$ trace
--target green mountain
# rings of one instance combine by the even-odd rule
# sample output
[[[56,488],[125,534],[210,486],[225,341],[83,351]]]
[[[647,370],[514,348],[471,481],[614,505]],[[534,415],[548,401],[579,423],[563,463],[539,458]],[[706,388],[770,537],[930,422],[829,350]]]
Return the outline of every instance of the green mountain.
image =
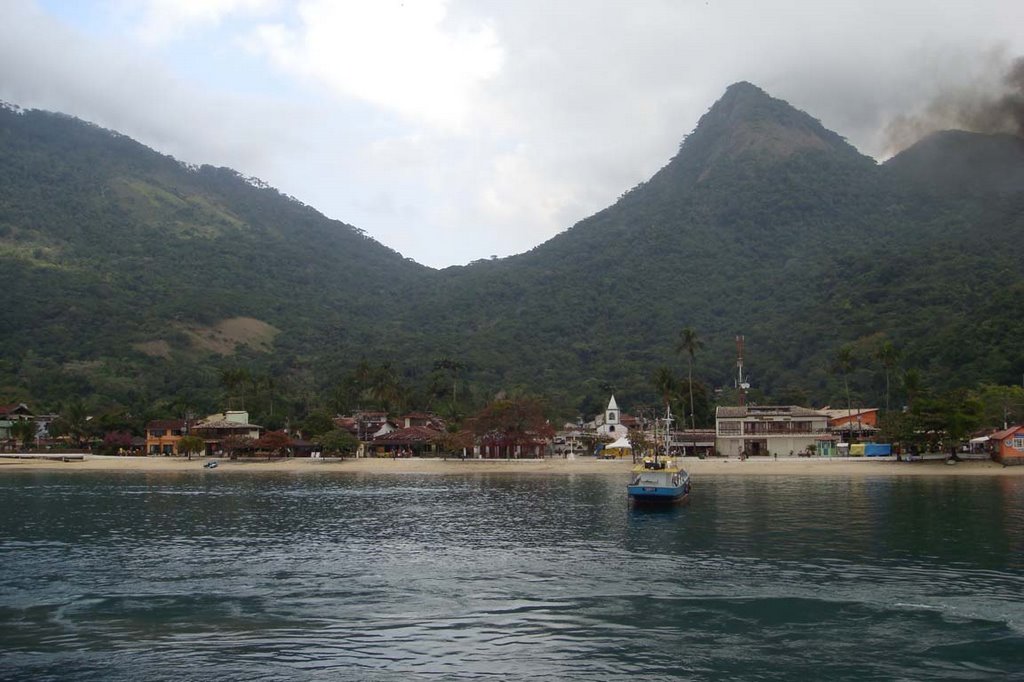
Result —
[[[66,117],[40,112],[0,111],[0,283],[9,296],[0,342],[0,393],[54,403],[76,394],[167,411],[177,402],[210,406],[233,392],[228,370],[241,367],[273,381],[288,404],[277,409],[297,416],[317,403],[340,408],[370,395],[358,385],[372,369],[406,388],[406,404],[437,408],[458,384],[461,410],[499,390],[544,393],[563,416],[595,411],[613,387],[625,405],[656,401],[652,375],[659,365],[686,372],[674,344],[681,327],[691,326],[705,342],[694,367],[707,408],[711,388],[731,386],[737,334],[746,338],[746,365],[759,396],[787,402],[844,403],[843,382],[832,366],[840,346],[853,350],[851,390],[859,402],[881,404],[886,384],[876,351],[887,340],[903,350],[902,367],[919,369],[927,385],[940,390],[989,382],[1016,383],[1024,372],[1024,321],[1024,269],[1014,247],[1024,235],[1024,166],[1019,138],[953,132],[930,137],[880,166],[810,116],[746,83],[738,83],[713,105],[662,170],[608,207],[525,254],[436,271],[412,263],[349,227],[226,169],[189,168],[111,132]],[[456,371],[434,370],[441,359],[457,363]]]

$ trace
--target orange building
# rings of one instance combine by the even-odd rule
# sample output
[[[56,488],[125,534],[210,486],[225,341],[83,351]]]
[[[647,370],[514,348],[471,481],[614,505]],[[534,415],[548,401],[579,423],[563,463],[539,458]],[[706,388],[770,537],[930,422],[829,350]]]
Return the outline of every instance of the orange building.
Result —
[[[186,424],[184,420],[175,419],[157,420],[149,422],[146,426],[146,439],[145,450],[147,454],[161,454],[170,455],[177,454],[177,444],[183,435]]]
[[[990,435],[990,441],[996,459],[1005,465],[1016,464],[1024,464],[1024,425],[1017,425]]]

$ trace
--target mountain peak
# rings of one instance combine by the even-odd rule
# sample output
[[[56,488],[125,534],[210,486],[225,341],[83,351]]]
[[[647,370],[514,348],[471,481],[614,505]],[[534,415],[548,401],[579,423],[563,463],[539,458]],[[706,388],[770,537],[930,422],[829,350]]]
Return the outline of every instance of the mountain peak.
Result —
[[[811,152],[824,153],[833,157],[860,165],[874,165],[874,161],[862,155],[837,134],[827,129],[815,118],[784,101],[773,97],[751,82],[741,81],[729,86],[723,95],[700,119],[697,126],[681,145],[679,152],[658,175],[674,187],[685,187],[700,183],[737,164],[748,167],[752,164],[773,164],[783,162],[796,155]]]
[[[801,151],[814,150],[829,150],[844,151],[853,150],[839,135],[823,127],[819,121],[782,100],[772,97],[758,87],[748,82],[738,82],[728,87],[725,93],[700,120],[691,139],[698,136],[711,138],[711,161],[723,156],[730,158],[752,154],[764,158],[786,158]]]

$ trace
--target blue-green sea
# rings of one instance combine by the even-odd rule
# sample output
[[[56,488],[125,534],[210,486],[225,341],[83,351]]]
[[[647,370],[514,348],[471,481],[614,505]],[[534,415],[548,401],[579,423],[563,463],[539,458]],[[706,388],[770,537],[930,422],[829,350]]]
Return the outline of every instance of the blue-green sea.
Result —
[[[697,477],[690,506],[664,511],[631,510],[625,495],[625,479],[601,475],[462,475],[249,474],[216,470],[175,474],[0,471],[0,680],[377,680],[439,679],[630,680],[831,680],[1024,679],[1024,479],[996,477],[874,478]]]

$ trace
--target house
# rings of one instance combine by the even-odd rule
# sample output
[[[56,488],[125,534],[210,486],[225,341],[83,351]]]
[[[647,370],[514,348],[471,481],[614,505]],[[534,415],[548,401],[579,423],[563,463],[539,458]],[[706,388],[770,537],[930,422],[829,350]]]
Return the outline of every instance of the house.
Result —
[[[172,455],[178,453],[177,444],[185,433],[186,425],[185,420],[177,419],[166,419],[162,420],[154,420],[147,423],[145,429],[145,452],[149,454],[157,454]]]
[[[436,454],[438,438],[443,434],[440,430],[427,426],[416,425],[392,431],[374,439],[373,445],[379,456],[420,456],[432,454]]]
[[[18,421],[34,418],[32,413],[25,403],[16,403],[7,405],[0,405],[0,443],[14,439],[10,428]]]
[[[1024,425],[1016,425],[989,435],[989,440],[995,459],[1005,465],[1013,465],[1024,464]]]
[[[845,437],[848,442],[872,436],[879,431],[878,416],[879,408],[846,408],[834,409],[827,406],[818,411],[828,414],[829,422],[829,429],[835,434]]]
[[[193,424],[190,430],[190,434],[203,438],[206,444],[206,454],[211,455],[223,449],[223,441],[230,437],[241,437],[256,440],[262,435],[263,427],[249,423],[249,415],[247,411],[238,410],[213,414]]]
[[[743,406],[719,406],[716,410],[716,448],[720,454],[727,456],[788,456],[816,451],[820,453],[829,448],[834,439],[828,430],[829,417],[825,412],[798,406],[768,406],[747,405]]]

